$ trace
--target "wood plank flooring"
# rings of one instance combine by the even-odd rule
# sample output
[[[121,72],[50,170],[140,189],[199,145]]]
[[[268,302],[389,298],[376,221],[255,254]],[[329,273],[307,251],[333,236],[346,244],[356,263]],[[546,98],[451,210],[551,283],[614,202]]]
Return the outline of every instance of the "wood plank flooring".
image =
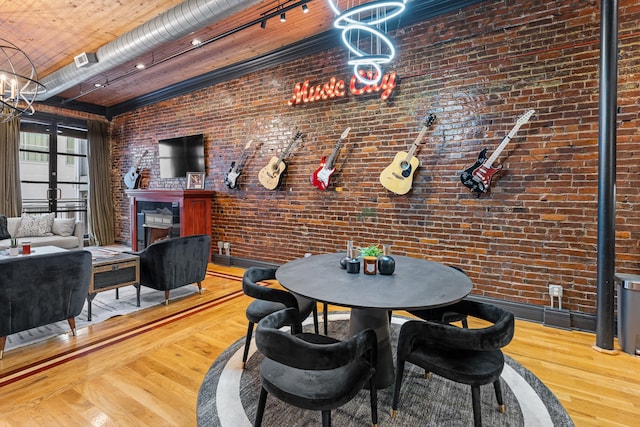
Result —
[[[197,393],[203,377],[216,357],[230,344],[245,335],[247,325],[244,311],[250,299],[242,294],[240,280],[243,269],[211,265],[216,276],[207,278],[203,293],[129,315],[117,317],[79,331],[77,337],[63,336],[42,343],[6,352],[0,366],[0,427],[5,426],[195,426]],[[594,334],[551,328],[525,321],[517,321],[515,338],[505,351],[539,377],[560,399],[577,426],[640,426],[640,358],[623,353],[611,355],[592,350]]]

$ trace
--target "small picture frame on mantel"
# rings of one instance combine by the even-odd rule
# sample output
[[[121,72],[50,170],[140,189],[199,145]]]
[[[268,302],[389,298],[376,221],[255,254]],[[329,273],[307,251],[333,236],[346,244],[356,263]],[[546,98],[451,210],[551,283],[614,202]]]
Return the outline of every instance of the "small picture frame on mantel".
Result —
[[[203,172],[187,172],[187,190],[200,190],[204,189],[205,173]]]

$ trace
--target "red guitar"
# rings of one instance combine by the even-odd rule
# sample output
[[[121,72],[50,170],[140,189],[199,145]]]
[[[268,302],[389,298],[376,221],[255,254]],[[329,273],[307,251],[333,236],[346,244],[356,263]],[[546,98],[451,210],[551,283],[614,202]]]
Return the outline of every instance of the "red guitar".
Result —
[[[310,176],[311,183],[320,190],[326,190],[329,185],[331,176],[334,174],[335,170],[334,163],[343,140],[347,137],[351,127],[347,127],[341,135],[334,148],[328,160],[326,160],[326,156],[322,157],[320,165]]]
[[[478,193],[479,197],[481,193],[486,193],[490,186],[493,175],[502,170],[502,165],[493,167],[494,162],[503,150],[515,135],[521,126],[529,121],[530,117],[535,113],[535,110],[529,110],[520,117],[519,117],[515,125],[509,133],[504,138],[493,154],[487,160],[486,155],[487,150],[486,148],[481,151],[475,164],[461,173],[460,178],[462,183],[472,191]]]

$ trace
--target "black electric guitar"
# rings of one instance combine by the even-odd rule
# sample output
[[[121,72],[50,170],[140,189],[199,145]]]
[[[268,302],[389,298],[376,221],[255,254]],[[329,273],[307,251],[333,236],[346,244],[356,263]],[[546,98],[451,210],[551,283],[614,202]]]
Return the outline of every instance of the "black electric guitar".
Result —
[[[258,178],[259,182],[267,189],[272,190],[276,189],[280,183],[282,175],[287,166],[283,159],[287,156],[293,145],[298,139],[302,137],[302,132],[298,131],[286,148],[279,157],[273,156],[268,164],[259,171]]]
[[[251,139],[245,146],[242,152],[238,161],[232,161],[229,171],[225,174],[224,183],[228,188],[233,189],[237,187],[237,179],[241,174],[244,166],[248,158],[248,150],[253,142]]]
[[[342,142],[348,135],[351,128],[349,126],[341,135],[334,148],[328,160],[323,156],[321,160],[320,165],[312,174],[310,177],[311,183],[320,190],[326,190],[329,186],[331,177],[335,172],[335,161]]]
[[[411,146],[408,152],[401,151],[396,154],[393,160],[381,173],[379,179],[380,183],[387,189],[398,195],[403,195],[410,191],[412,186],[413,176],[419,165],[419,159],[414,155],[426,132],[436,120],[436,116],[430,113],[419,134]]]
[[[488,159],[486,158],[487,148],[483,149],[480,153],[475,164],[461,173],[460,178],[462,183],[472,191],[478,193],[478,197],[482,193],[486,193],[490,187],[493,175],[502,170],[502,165],[494,167],[493,164],[498,157],[517,132],[521,126],[528,122],[531,117],[535,112],[533,109],[528,111],[518,118],[514,127],[504,138],[493,154]]]
[[[140,174],[140,165],[143,159],[147,154],[149,150],[145,150],[138,162],[136,166],[130,168],[129,172],[124,176],[124,180],[125,184],[128,189],[133,189],[137,188],[139,184]]]

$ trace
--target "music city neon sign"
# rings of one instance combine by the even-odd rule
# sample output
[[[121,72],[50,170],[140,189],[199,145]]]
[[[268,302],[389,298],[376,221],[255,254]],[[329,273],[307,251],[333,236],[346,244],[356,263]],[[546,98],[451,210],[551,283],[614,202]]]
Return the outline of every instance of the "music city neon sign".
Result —
[[[312,86],[308,79],[302,83],[299,82],[295,84],[293,94],[288,103],[290,106],[303,103],[307,103],[336,98],[344,97],[347,93],[347,89],[345,81],[333,77],[326,83]],[[348,88],[349,92],[356,95],[370,94],[376,92],[381,92],[381,100],[387,100],[390,96],[397,84],[397,77],[395,72],[385,73],[378,83],[364,83],[357,79],[355,75],[351,78]],[[368,75],[369,80],[372,79],[372,75]]]

